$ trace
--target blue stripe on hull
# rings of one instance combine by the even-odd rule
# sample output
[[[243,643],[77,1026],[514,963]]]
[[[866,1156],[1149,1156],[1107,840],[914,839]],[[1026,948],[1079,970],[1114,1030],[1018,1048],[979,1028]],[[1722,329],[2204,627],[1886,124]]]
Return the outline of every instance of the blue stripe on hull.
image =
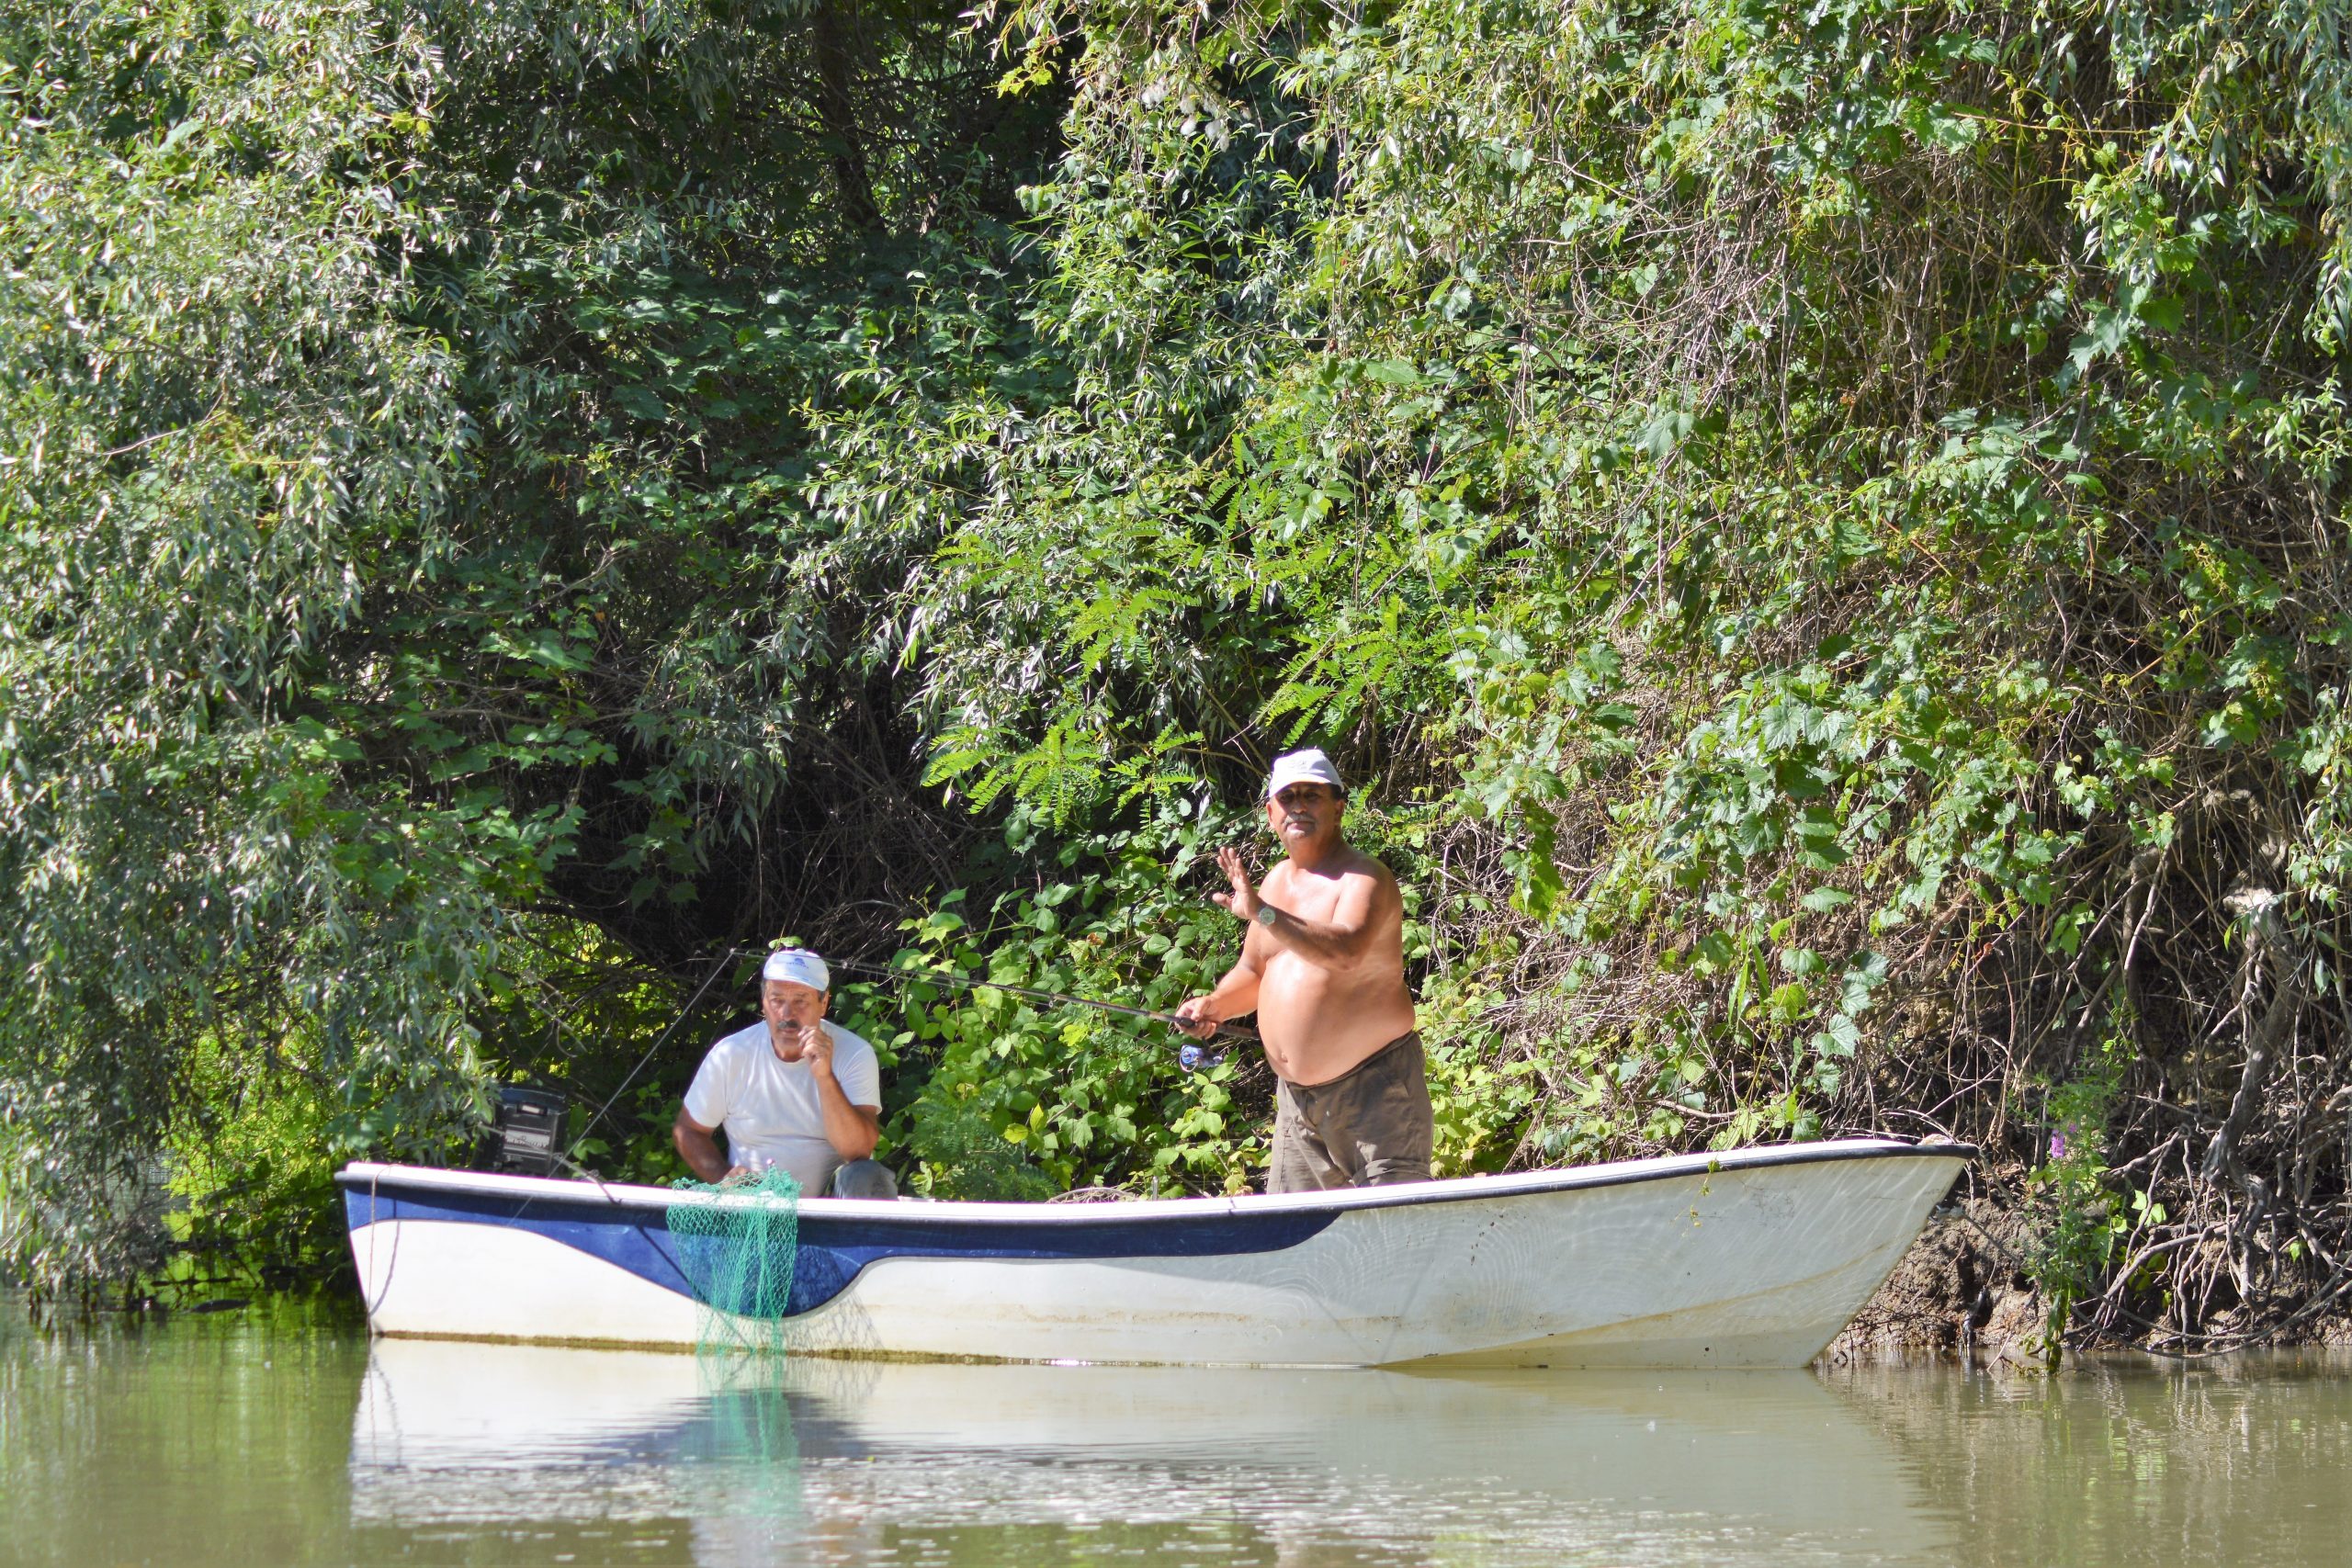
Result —
[[[1012,1223],[976,1225],[925,1219],[912,1204],[905,1218],[848,1220],[799,1213],[796,1262],[786,1315],[798,1315],[831,1302],[871,1263],[892,1257],[1045,1259],[1085,1259],[1201,1257],[1272,1252],[1297,1246],[1321,1232],[1338,1216],[1333,1211],[1049,1224]],[[373,1191],[355,1184],[345,1187],[347,1224],[353,1233],[378,1220],[428,1220],[515,1227],[560,1242],[683,1295],[696,1293],[678,1260],[677,1246],[660,1210],[602,1201],[439,1191],[423,1197],[379,1184]]]

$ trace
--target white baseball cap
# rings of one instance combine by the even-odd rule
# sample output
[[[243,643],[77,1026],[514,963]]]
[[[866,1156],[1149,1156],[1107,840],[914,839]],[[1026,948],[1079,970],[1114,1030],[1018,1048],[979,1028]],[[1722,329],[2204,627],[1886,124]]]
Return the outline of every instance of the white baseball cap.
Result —
[[[1344,786],[1335,767],[1321,749],[1306,749],[1279,756],[1274,760],[1266,792],[1266,799],[1272,800],[1287,785],[1305,782],[1318,782],[1329,785],[1335,793],[1344,795]]]
[[[776,981],[800,984],[820,992],[830,991],[830,973],[825,962],[814,953],[804,949],[789,948],[771,952],[764,960],[761,973],[763,981]]]

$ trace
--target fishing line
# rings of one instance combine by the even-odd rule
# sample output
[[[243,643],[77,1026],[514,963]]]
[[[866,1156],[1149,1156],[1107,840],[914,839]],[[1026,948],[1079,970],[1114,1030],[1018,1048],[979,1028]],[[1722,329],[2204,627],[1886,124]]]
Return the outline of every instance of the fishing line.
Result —
[[[570,1147],[576,1148],[584,1142],[638,1076],[695,1010],[719,975],[734,958],[752,950],[744,947],[731,947],[724,951],[685,1008],[644,1053]]]
[[[1121,1016],[1164,1023],[1190,1034],[1189,1021],[1171,1011],[1154,1010],[933,970],[910,970],[845,959],[828,961],[828,967],[891,981],[930,983],[970,991],[994,989],[1044,1002],[1086,1007]],[[694,1011],[721,973],[736,958],[755,949],[739,946],[727,949],[719,956],[686,1006],[639,1058],[571,1144],[574,1148],[586,1140],[653,1057]],[[1259,1037],[1254,1030],[1228,1022],[1219,1022],[1209,1038],[1254,1043]],[[1188,1071],[1204,1060],[1197,1044],[1188,1043],[1183,1052]]]
[[[830,961],[831,967],[902,982],[933,983],[971,991],[991,989],[1046,1002],[1087,1007],[1119,1015],[1165,1023],[1190,1033],[1191,1021],[1172,1011],[1159,1010],[985,979],[964,976],[943,971],[898,969],[855,961]],[[1211,1037],[1253,1042],[1259,1038],[1254,1029],[1227,1022],[1217,1022]]]

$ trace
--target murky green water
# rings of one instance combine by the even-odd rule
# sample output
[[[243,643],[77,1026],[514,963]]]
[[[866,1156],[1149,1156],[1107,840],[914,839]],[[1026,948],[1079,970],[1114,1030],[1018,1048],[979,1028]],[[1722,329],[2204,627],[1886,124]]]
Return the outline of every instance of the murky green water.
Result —
[[[1421,1375],[802,1363],[729,1374],[684,1357],[366,1339],[354,1331],[194,1317],[143,1330],[38,1337],[0,1302],[0,1563],[153,1562],[1154,1564],[1967,1563],[2180,1563],[2252,1568],[2352,1562],[2352,1359],[2278,1357],[2183,1371],[2117,1366],[2041,1382],[1925,1369],[1852,1375]]]

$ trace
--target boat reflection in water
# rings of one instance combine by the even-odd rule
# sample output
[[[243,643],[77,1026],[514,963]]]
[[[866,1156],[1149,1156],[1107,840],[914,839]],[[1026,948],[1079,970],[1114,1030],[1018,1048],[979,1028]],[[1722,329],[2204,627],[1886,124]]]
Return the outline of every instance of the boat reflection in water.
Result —
[[[1896,1456],[1863,1416],[1807,1372],[1409,1374],[1381,1371],[967,1365],[799,1359],[725,1362],[673,1354],[379,1338],[356,1412],[349,1472],[355,1527],[428,1539],[435,1529],[504,1523],[606,1561],[1037,1562],[1123,1556],[1256,1563],[1555,1562],[1779,1558],[1827,1547],[1884,1560],[1950,1561],[1946,1527],[1921,1507]]]

